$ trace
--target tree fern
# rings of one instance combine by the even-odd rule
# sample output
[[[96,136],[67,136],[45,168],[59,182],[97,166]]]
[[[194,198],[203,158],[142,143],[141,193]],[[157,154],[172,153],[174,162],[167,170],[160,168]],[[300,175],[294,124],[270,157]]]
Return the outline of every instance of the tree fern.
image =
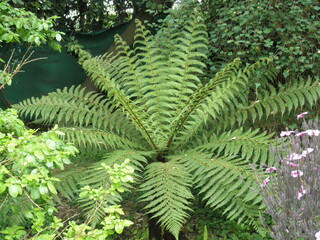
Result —
[[[198,193],[211,209],[222,208],[229,218],[253,225],[258,230],[262,228],[258,218],[263,208],[261,198],[254,189],[257,189],[256,177],[249,166],[250,163],[269,164],[273,161],[268,148],[273,144],[272,135],[251,127],[276,115],[283,116],[307,105],[313,106],[320,96],[320,86],[318,81],[311,79],[298,81],[274,87],[272,83],[278,72],[273,64],[273,59],[265,58],[243,68],[240,59],[236,59],[210,79],[204,79],[206,67],[207,35],[199,9],[195,9],[183,26],[177,26],[178,32],[168,28],[170,20],[164,20],[164,28],[154,36],[138,21],[134,48],[130,49],[120,37],[116,36],[115,40],[118,52],[115,56],[103,56],[93,57],[83,49],[76,47],[75,51],[79,58],[79,62],[103,93],[86,92],[82,89],[73,87],[62,89],[41,98],[32,98],[14,106],[22,114],[37,118],[39,122],[46,124],[59,124],[61,131],[65,132],[64,140],[74,142],[84,151],[98,152],[100,156],[95,163],[91,164],[80,178],[72,178],[71,171],[58,188],[62,192],[76,191],[75,186],[105,186],[106,177],[100,169],[100,163],[110,164],[130,158],[137,174],[136,179],[141,191],[140,200],[144,202],[146,211],[156,219],[164,232],[171,232],[177,240],[180,229],[187,220],[193,192]],[[95,208],[97,203],[84,200],[79,204],[88,212]],[[102,212],[97,211],[97,220]],[[117,197],[113,201],[120,201]]]

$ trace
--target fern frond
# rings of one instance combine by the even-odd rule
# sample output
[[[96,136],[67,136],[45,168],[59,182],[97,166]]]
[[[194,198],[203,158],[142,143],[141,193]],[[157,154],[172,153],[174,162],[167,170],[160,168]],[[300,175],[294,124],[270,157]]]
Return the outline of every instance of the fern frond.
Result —
[[[107,148],[118,149],[124,148],[141,149],[141,145],[138,143],[130,141],[130,140],[113,133],[98,129],[93,128],[71,127],[60,127],[59,130],[66,134],[62,138],[69,142],[74,143],[77,147],[89,150],[94,149],[92,150]]]
[[[264,164],[267,162],[271,167],[273,160],[274,156],[270,153],[269,148],[275,142],[272,140],[273,134],[268,134],[265,132],[260,133],[259,129],[253,130],[250,129],[246,131],[243,130],[243,127],[235,130],[222,133],[218,135],[213,133],[210,137],[204,137],[203,144],[197,144],[197,146],[194,146],[195,151],[220,154],[230,156],[237,156],[243,159],[249,163],[255,163]]]
[[[168,81],[167,74],[166,63],[161,56],[161,50],[154,44],[153,37],[148,30],[146,30],[139,20],[136,21],[137,27],[135,38],[135,53],[137,58],[136,65],[136,71],[139,78],[143,79],[142,90],[144,93],[145,103],[143,107],[149,113],[151,122],[160,127],[161,125],[161,131],[157,134],[159,145],[164,145],[165,139],[167,139],[167,130],[170,117],[170,110],[173,108],[171,100],[173,94],[178,94],[174,91],[176,83],[172,81]]]
[[[194,150],[191,150],[184,155],[176,156],[175,160],[186,167],[188,171],[193,173],[196,186],[199,190],[199,194],[202,195],[208,206],[215,209],[223,207],[227,207],[224,213],[230,218],[236,218],[242,222],[246,221],[250,224],[258,225],[255,221],[258,221],[257,217],[261,207],[262,207],[262,200],[258,190],[257,181],[257,177],[245,160],[232,156],[217,156],[211,157],[211,154],[202,153]],[[235,206],[239,201],[243,203]],[[231,205],[235,207],[230,207]]]
[[[189,215],[187,212],[191,210],[188,206],[190,204],[189,200],[193,198],[193,197],[190,191],[191,181],[190,175],[187,173],[182,165],[170,161],[163,164],[159,162],[148,165],[145,174],[144,182],[141,186],[141,191],[145,192],[140,198],[142,202],[146,202],[148,203],[145,208],[148,209],[148,213],[152,214],[153,218],[157,218],[161,226],[166,230],[170,232],[178,239],[179,232]]]
[[[176,134],[180,131],[182,132],[182,135],[188,135],[184,138],[188,139],[194,134],[202,122],[206,120],[209,113],[208,111],[208,103],[212,102],[211,105],[216,111],[223,106],[224,100],[230,103],[229,97],[234,95],[232,91],[225,90],[229,88],[238,89],[238,86],[232,83],[238,79],[243,78],[242,81],[238,81],[241,85],[245,84],[245,75],[238,76],[238,69],[240,65],[240,59],[236,59],[220,72],[206,84],[203,86],[198,88],[190,97],[184,108],[183,108],[174,120],[171,125],[171,133],[170,138],[168,142],[168,147],[174,139]],[[218,104],[214,100],[212,101],[209,96],[214,96],[213,90],[218,91],[217,98],[214,99],[220,103]],[[184,143],[185,141],[180,139],[176,141]],[[229,95],[225,96],[225,93],[229,93]],[[221,94],[218,93],[221,89]],[[224,96],[223,100],[220,99]],[[190,122],[187,121],[191,118]],[[191,126],[188,125],[191,123]],[[222,85],[227,84],[224,86]]]
[[[158,147],[154,141],[151,136],[154,132],[155,129],[152,128],[153,124],[147,117],[144,111],[142,111],[140,107],[132,103],[132,101],[129,96],[126,95],[123,89],[121,89],[114,79],[111,79],[109,74],[105,70],[104,66],[103,57],[94,57],[94,58],[89,55],[85,55],[86,59],[79,62],[83,68],[89,75],[93,82],[95,82],[100,88],[102,90],[106,92],[109,99],[113,104],[116,108],[119,107],[125,112],[128,118],[132,120],[136,127],[154,149],[158,149]]]
[[[53,173],[54,177],[58,178],[59,180],[55,185],[56,188],[59,193],[64,197],[69,200],[72,200],[76,198],[79,192],[80,187],[79,183],[86,175],[87,166],[73,164],[62,171],[61,172]]]
[[[171,52],[169,54],[167,62],[168,76],[168,80],[171,82],[176,82],[175,86],[177,93],[173,96],[171,101],[175,103],[175,107],[172,111],[182,108],[192,94],[198,87],[201,82],[199,78],[203,73],[202,69],[206,67],[203,62],[206,58],[207,44],[208,40],[205,26],[202,18],[200,18],[195,14],[185,23],[184,28],[180,33],[180,36],[174,42],[175,49]],[[176,113],[172,113],[171,116],[176,116]]]
[[[8,226],[19,225],[17,226],[22,225],[26,223],[27,221],[26,216],[25,218],[25,213],[33,208],[34,206],[33,204],[27,196],[23,195],[24,196],[20,196],[15,199],[11,200],[7,205],[7,203],[1,206],[1,213],[9,217],[5,219],[9,219]]]
[[[179,135],[176,136],[175,145],[182,146],[190,141],[190,139],[194,137],[204,124],[208,122],[213,125],[215,125],[215,119],[227,112],[234,112],[241,105],[246,105],[248,102],[248,92],[249,86],[253,81],[264,82],[273,78],[276,71],[270,66],[273,60],[272,58],[263,58],[255,63],[248,66],[243,70],[232,68],[234,72],[227,81],[223,81],[221,85],[217,87],[214,91],[210,92],[203,103],[188,117],[180,131]],[[257,76],[257,72],[261,71],[263,72]],[[231,66],[237,64],[231,62]],[[226,67],[223,71],[228,71]]]
[[[241,107],[233,113],[226,112],[224,116],[218,119],[218,125],[226,127],[231,126],[235,124],[238,126],[245,123],[246,121],[251,120],[253,124],[254,122],[262,119],[262,118],[266,119],[277,114],[283,115],[290,112],[302,107],[307,103],[312,107],[320,97],[320,85],[318,81],[315,81],[310,78],[306,79],[300,79],[292,83],[285,84],[279,86],[279,90],[276,90],[273,86],[269,86],[269,90],[265,90],[260,93],[257,100],[252,102],[246,106]]]

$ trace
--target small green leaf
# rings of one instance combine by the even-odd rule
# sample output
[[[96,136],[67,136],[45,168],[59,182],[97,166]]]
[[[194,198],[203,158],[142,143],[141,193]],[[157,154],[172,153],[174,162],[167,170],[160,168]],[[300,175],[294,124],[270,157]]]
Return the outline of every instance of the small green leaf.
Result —
[[[46,143],[50,149],[54,149],[56,145],[55,141],[54,141],[50,139],[49,138],[46,142]]]
[[[38,150],[37,149],[34,153],[35,156],[41,160],[44,160],[44,156],[42,152]]]
[[[18,186],[14,185],[10,185],[8,189],[9,190],[9,194],[14,198],[16,198],[17,197],[19,193],[19,189]]]
[[[31,218],[29,219],[33,218],[33,214],[29,211],[25,213],[25,217],[27,218]]]
[[[59,34],[56,35],[56,40],[60,42],[62,39],[61,35]]]
[[[4,183],[0,183],[0,193],[4,192],[6,190],[7,186],[8,185]]]
[[[27,154],[26,161],[29,163],[35,162],[35,157],[29,154],[28,156]]]
[[[42,24],[44,29],[46,30],[50,29],[49,28],[48,24],[44,22],[43,24]]]
[[[124,228],[124,224],[121,222],[120,222],[116,224],[115,227],[115,231],[119,234],[121,234]]]
[[[57,192],[55,187],[52,183],[48,182],[47,185],[50,192],[54,194],[57,194]]]
[[[48,188],[45,186],[40,186],[39,189],[40,194],[45,195],[48,193]]]
[[[40,197],[40,193],[39,193],[38,189],[32,189],[31,193],[30,194],[31,198],[35,200],[39,198]]]

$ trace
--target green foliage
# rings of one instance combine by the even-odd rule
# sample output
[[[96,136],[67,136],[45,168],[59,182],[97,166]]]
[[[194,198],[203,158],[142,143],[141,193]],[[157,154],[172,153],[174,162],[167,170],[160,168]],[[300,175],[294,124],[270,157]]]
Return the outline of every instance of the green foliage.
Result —
[[[54,21],[55,17],[51,17],[45,20],[37,18],[34,14],[23,9],[19,9],[11,7],[5,0],[0,3],[0,46],[3,43],[11,43],[13,42],[33,44],[37,46],[43,43],[47,43],[54,49],[60,51],[61,47],[56,41],[62,41],[61,32],[55,31],[52,29],[54,25]]]
[[[130,49],[118,35],[115,39],[118,51],[117,56],[103,56],[93,57],[87,52],[78,47],[73,48],[79,57],[79,62],[94,82],[105,94],[85,93],[77,88],[64,89],[40,98],[30,99],[14,106],[21,113],[38,118],[40,122],[47,124],[59,124],[62,131],[66,131],[65,140],[76,142],[82,151],[107,152],[104,161],[109,165],[118,161],[117,155],[135,153],[137,164],[132,165],[142,177],[140,188],[142,192],[140,200],[146,203],[146,209],[158,222],[164,231],[169,231],[177,238],[182,225],[186,222],[192,198],[191,190],[195,189],[210,208],[223,208],[228,217],[253,226],[262,233],[262,228],[258,217],[263,208],[261,198],[257,193],[256,175],[250,170],[249,163],[272,162],[268,149],[272,136],[258,129],[254,130],[253,125],[267,120],[272,115],[286,115],[308,104],[312,107],[320,96],[319,82],[310,80],[305,83],[286,84],[277,89],[271,86],[278,71],[273,64],[273,58],[265,58],[243,68],[240,60],[236,59],[210,79],[205,78],[208,35],[199,9],[195,8],[179,31],[171,31],[172,17],[166,18],[162,24],[162,30],[154,37],[138,20],[134,49]],[[107,182],[103,178],[96,177],[89,185],[101,186]],[[94,174],[101,170],[95,165],[88,171]],[[82,134],[81,131],[90,132],[93,128],[97,136]],[[69,128],[81,132],[68,136]],[[87,211],[94,208],[94,204],[86,204]],[[287,106],[289,99],[295,102]],[[102,132],[106,137],[100,138]]]
[[[189,206],[190,201],[193,197],[190,191],[191,181],[191,177],[190,175],[183,166],[170,162],[163,163],[157,162],[148,165],[145,172],[145,181],[141,186],[141,190],[146,192],[141,196],[141,200],[148,203],[145,208],[148,209],[148,213],[153,215],[153,218],[158,218],[158,222],[166,229],[172,233],[178,240],[179,232],[185,220],[189,216],[186,212],[191,210]]]
[[[0,150],[0,198],[2,203],[0,208],[1,218],[1,230],[7,231],[16,229],[15,224],[21,224],[28,215],[24,215],[31,211],[41,211],[33,216],[41,222],[35,225],[40,225],[45,222],[45,215],[52,216],[54,210],[50,196],[57,194],[54,184],[58,179],[51,176],[51,169],[56,168],[64,169],[64,164],[70,164],[69,159],[70,155],[74,155],[77,151],[72,145],[66,144],[58,138],[58,134],[64,134],[54,129],[36,136],[34,130],[27,130],[21,120],[17,118],[16,110],[10,109],[0,112],[0,141],[1,145]],[[22,234],[22,231],[16,231]],[[4,230],[7,226],[9,228]]]
[[[58,1],[50,0],[41,1],[41,2],[33,0],[7,0],[10,4],[18,8],[23,8],[36,14],[40,18],[48,18],[54,16],[58,16],[57,25],[58,28],[72,31],[89,32],[94,32],[101,31],[103,28],[118,25],[129,20],[132,15],[133,8],[138,6],[138,0],[133,1],[115,0],[93,0],[89,1],[73,0],[62,0]]]
[[[37,18],[33,13],[20,9],[11,7],[5,0],[0,3],[0,47],[14,43],[25,44],[29,46],[39,46],[42,44],[47,44],[55,50],[61,51],[61,45],[57,42],[61,41],[63,32],[53,30],[55,17],[47,18],[49,19]],[[28,55],[28,50],[22,58],[20,63],[12,63],[17,61],[16,60],[12,61],[14,57],[14,50],[7,63],[6,64],[0,57],[0,62],[5,63],[4,68],[0,72],[0,91],[6,85],[10,85],[15,74],[21,71],[21,68],[26,64],[39,59],[30,60],[32,53]]]
[[[319,43],[318,39],[320,26],[319,11],[320,8],[319,1],[313,0],[301,0],[283,1],[263,0],[257,1],[251,0],[247,1],[225,0],[212,0],[203,4],[206,12],[209,35],[211,56],[210,59],[214,64],[211,71],[216,72],[219,68],[216,63],[223,65],[236,57],[240,57],[246,62],[254,62],[262,57],[279,56],[275,62],[278,69],[281,69],[283,76],[292,78],[303,73],[319,75],[319,64],[320,60]]]
[[[79,225],[71,220],[65,228],[63,221],[52,214],[57,211],[51,198],[57,194],[55,182],[60,180],[52,176],[51,170],[55,168],[63,169],[65,164],[70,164],[69,157],[77,152],[76,148],[60,140],[57,135],[64,134],[55,129],[36,136],[34,130],[27,130],[22,122],[18,120],[16,110],[11,109],[0,112],[0,198],[1,202],[0,209],[1,222],[0,233],[1,239],[11,240],[16,239],[51,240],[63,235],[63,239],[74,239],[79,238],[87,240],[104,239],[116,233],[120,234],[124,228],[131,225],[132,221],[120,219],[124,213],[119,205],[110,205],[106,200],[109,195],[115,195],[119,192],[123,192],[123,184],[134,181],[132,175],[134,169],[128,165],[129,159],[125,160],[121,165],[113,164],[113,168],[101,163],[102,168],[109,179],[108,184],[102,187],[94,188],[88,185],[82,188],[79,197],[83,199],[89,199],[93,201],[95,206],[92,213],[88,215],[84,223]],[[97,209],[101,209],[103,219],[100,223],[101,228],[97,229],[89,225]],[[58,230],[64,227],[62,233]]]

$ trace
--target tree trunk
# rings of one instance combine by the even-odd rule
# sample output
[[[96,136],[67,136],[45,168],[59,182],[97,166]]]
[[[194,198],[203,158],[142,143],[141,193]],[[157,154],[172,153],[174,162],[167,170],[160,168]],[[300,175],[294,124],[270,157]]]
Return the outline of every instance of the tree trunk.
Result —
[[[149,236],[149,240],[175,240],[175,238],[172,234],[167,231],[162,231],[162,230],[159,224],[157,224],[157,221],[158,219],[151,218],[151,216],[149,216],[148,225]]]

